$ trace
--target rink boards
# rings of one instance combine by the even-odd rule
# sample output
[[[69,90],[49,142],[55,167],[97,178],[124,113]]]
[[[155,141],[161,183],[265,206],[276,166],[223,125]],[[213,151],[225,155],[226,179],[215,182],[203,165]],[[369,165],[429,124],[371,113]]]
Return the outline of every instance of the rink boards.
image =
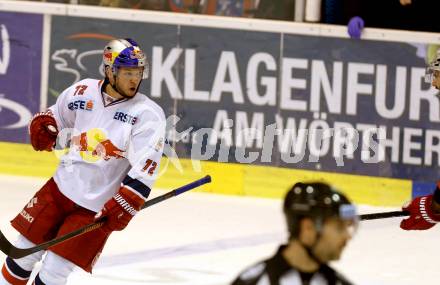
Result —
[[[357,203],[364,204],[387,206],[398,206],[412,197],[416,192],[419,186],[415,185],[409,180],[382,178],[343,174],[281,168],[230,163],[220,163],[205,161],[200,162],[200,170],[195,170],[191,161],[187,159],[182,159],[177,163],[170,162],[165,157],[161,164],[161,171],[165,171],[156,182],[155,187],[160,188],[176,188],[208,174],[212,176],[213,182],[204,186],[200,191],[231,195],[273,198],[281,198],[291,185],[297,181],[314,180],[324,181],[332,183]],[[19,175],[50,177],[55,170],[58,160],[52,153],[34,151],[31,146],[27,145],[11,143],[0,143],[0,173]]]

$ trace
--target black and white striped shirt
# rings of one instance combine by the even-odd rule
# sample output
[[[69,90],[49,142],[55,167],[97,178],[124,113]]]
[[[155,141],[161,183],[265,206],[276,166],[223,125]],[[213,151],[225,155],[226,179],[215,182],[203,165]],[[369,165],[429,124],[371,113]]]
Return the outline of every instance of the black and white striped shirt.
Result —
[[[322,265],[315,273],[307,273],[301,272],[290,266],[281,253],[287,246],[281,246],[273,257],[269,259],[256,264],[248,268],[240,274],[240,276],[230,285],[354,285],[333,269],[326,265]]]

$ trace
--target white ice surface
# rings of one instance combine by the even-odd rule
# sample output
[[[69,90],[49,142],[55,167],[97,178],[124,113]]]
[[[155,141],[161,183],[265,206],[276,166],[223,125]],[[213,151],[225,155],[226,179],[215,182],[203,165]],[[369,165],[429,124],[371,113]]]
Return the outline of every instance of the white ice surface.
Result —
[[[111,236],[101,257],[91,275],[78,269],[70,276],[68,284],[123,285],[145,284],[154,285],[226,285],[245,267],[272,254],[280,243],[286,238],[280,200],[235,197],[200,193],[185,193],[140,212],[124,231],[115,233]],[[440,264],[436,262],[439,251],[440,227],[435,227],[428,231],[406,232],[399,228],[400,217],[362,222],[356,235],[346,249],[340,261],[333,264],[356,284],[373,285],[395,285],[438,284],[440,277]],[[9,222],[42,184],[45,180],[32,178],[8,176],[0,176],[0,226],[3,233],[12,241],[16,234]],[[358,207],[362,213],[393,210],[398,209],[362,206]],[[159,195],[165,192],[155,190],[153,196]],[[0,253],[2,260],[5,255]]]

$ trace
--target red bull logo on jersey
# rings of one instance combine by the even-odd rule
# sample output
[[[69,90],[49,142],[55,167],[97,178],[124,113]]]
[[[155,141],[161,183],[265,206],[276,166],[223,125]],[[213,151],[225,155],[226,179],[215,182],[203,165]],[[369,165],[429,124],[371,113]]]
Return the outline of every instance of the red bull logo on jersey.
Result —
[[[103,141],[97,145],[97,146],[94,151],[93,149],[92,155],[96,155],[103,158],[106,161],[112,158],[118,159],[123,158],[124,158],[124,151],[115,146],[111,141],[107,139],[107,140]]]
[[[71,148],[74,147],[80,154],[83,159],[88,162],[96,162],[102,159],[107,161],[113,158],[116,159],[125,158],[125,152],[116,146],[112,141],[108,139],[106,133],[101,129],[95,128],[76,136],[72,136],[71,141]]]

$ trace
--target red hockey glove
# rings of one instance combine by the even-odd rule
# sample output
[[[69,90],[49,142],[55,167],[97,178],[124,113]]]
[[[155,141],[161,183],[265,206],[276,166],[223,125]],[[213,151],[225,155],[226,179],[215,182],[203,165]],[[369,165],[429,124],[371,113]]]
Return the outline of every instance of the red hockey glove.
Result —
[[[102,228],[107,231],[119,231],[124,229],[128,224],[133,217],[141,208],[144,203],[144,199],[130,190],[124,187],[121,187],[118,193],[113,196],[110,200],[106,202],[103,208],[100,212],[95,215],[95,220],[100,220],[106,216],[105,222]]]
[[[400,227],[405,230],[424,230],[429,229],[435,225],[436,223],[440,222],[440,214],[434,214],[432,207],[432,203],[433,195],[428,195],[415,198],[412,202],[402,207],[402,210],[410,212],[410,217],[405,219],[400,222]]]
[[[35,114],[30,123],[28,131],[29,131],[31,143],[34,149],[38,151],[52,151],[52,148],[55,144],[58,133],[57,125],[54,117],[51,111],[49,110],[45,112],[40,112]]]

